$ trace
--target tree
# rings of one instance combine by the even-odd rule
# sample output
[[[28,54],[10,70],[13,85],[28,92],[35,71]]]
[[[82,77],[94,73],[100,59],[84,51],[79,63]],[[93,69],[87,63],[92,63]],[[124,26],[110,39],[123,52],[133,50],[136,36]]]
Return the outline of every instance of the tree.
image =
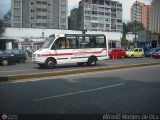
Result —
[[[8,11],[3,17],[3,21],[5,22],[5,26],[7,27],[11,27],[11,9],[9,10]]]
[[[3,20],[0,19],[0,36],[2,36],[5,30],[5,25],[3,21]]]
[[[135,25],[136,27],[136,33],[138,31],[145,30],[143,24],[139,22],[129,22],[126,24],[127,23],[123,23],[123,35],[121,40],[123,41],[121,42],[127,42],[126,35],[129,33],[127,32],[135,33]]]
[[[135,25],[136,27],[136,31],[138,31],[145,30],[143,24],[140,22],[128,22],[127,25],[127,32],[130,32],[135,33]]]
[[[121,41],[124,42],[128,42],[128,40],[126,38],[127,32],[128,34],[128,29],[126,24],[124,22],[123,24],[123,33]]]

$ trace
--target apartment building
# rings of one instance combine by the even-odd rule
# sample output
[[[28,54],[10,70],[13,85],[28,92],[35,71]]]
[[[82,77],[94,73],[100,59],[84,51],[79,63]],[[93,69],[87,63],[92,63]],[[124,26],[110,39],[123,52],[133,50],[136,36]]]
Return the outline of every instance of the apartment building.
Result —
[[[131,21],[134,22],[135,22],[135,18],[137,22],[141,22],[146,30],[150,30],[151,28],[151,5],[147,5],[141,2],[139,2],[135,3],[137,2],[133,3],[132,7],[131,8]]]
[[[153,43],[155,47],[160,46],[160,6],[159,8],[160,4],[160,0],[153,0],[151,4],[151,15],[152,13],[151,20],[151,31],[153,34],[152,39],[152,43]]]
[[[153,0],[151,5],[152,7],[151,13],[152,13],[151,19],[152,23],[151,31],[154,33],[160,33],[160,6],[159,8],[160,4],[160,1],[158,0]]]
[[[18,27],[35,28],[51,28],[64,29],[68,29],[68,0],[11,0],[12,19],[11,21],[12,27]]]
[[[83,30],[100,31],[109,31],[118,32],[122,32],[123,28],[122,23],[122,4],[116,1],[106,0],[81,0],[79,3],[79,7],[77,11],[73,11],[75,16],[75,12],[77,12],[76,14],[77,16],[75,17],[70,17],[70,19],[75,19],[72,21],[76,21],[77,17],[78,17],[78,22],[77,26],[79,30]],[[72,16],[72,12],[71,11],[71,16]]]

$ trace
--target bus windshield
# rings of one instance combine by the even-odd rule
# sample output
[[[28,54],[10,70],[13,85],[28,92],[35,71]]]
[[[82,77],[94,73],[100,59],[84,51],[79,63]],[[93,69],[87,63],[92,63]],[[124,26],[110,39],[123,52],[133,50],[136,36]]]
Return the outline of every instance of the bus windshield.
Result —
[[[43,45],[42,48],[49,48],[54,40],[54,37],[50,37],[52,38],[48,38]]]

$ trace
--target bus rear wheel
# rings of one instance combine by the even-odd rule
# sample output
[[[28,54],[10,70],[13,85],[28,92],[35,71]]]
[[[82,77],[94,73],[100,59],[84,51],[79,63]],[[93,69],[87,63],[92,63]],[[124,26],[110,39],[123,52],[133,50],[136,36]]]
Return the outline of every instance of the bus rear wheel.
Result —
[[[49,69],[51,69],[55,67],[56,61],[52,58],[48,58],[45,63],[45,67]]]
[[[95,66],[97,63],[97,58],[95,57],[90,57],[88,60],[87,65],[90,66]]]

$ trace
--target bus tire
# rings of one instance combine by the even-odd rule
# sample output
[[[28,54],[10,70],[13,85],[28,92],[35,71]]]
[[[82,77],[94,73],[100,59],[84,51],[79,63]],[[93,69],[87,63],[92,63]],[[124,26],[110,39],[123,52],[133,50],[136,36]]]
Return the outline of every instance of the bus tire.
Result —
[[[54,68],[56,63],[55,59],[51,58],[48,58],[45,63],[45,67],[49,69],[50,69]]]
[[[1,63],[2,63],[3,66],[7,66],[9,63],[10,62],[6,59],[3,59]]]
[[[87,64],[89,66],[95,66],[97,63],[97,58],[93,56],[89,58]]]

